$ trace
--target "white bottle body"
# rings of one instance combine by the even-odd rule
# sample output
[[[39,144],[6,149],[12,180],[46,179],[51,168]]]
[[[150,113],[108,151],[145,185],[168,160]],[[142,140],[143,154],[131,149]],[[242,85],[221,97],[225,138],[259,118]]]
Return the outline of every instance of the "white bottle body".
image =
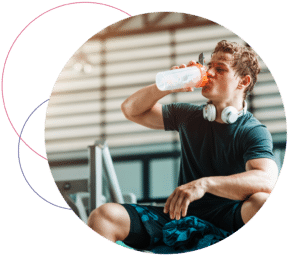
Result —
[[[170,90],[178,89],[188,87],[195,87],[199,82],[201,78],[201,73],[198,67],[194,66],[190,67],[170,70],[169,71],[159,72],[156,76],[156,84],[159,90],[163,91]]]

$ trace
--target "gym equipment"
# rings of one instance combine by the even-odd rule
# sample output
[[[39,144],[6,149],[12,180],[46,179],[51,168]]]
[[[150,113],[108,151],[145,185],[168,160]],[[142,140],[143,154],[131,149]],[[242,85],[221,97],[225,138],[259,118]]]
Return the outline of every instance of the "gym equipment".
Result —
[[[90,212],[96,208],[107,202],[109,194],[111,198],[110,202],[121,203],[137,203],[136,196],[132,193],[123,196],[121,191],[112,160],[107,143],[103,140],[98,140],[100,141],[96,141],[94,145],[88,147],[89,149],[89,168],[90,172],[89,185],[90,198],[89,207]]]
[[[137,197],[132,193],[122,195],[121,191],[107,143],[104,141],[96,141],[94,145],[88,146],[89,154],[89,180],[75,180],[60,182],[56,182],[57,185],[66,202],[79,218],[80,217],[86,224],[88,219],[88,215],[96,208],[107,202],[124,203],[137,203]]]

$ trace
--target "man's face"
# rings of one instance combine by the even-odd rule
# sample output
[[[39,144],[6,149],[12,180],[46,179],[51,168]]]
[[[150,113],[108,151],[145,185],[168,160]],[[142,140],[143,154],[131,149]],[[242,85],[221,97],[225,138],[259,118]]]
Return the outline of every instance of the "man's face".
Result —
[[[237,75],[235,75],[235,71],[232,67],[233,61],[233,56],[228,53],[218,52],[212,55],[211,61],[207,64],[208,68],[207,76],[209,81],[207,85],[202,88],[202,95],[212,101],[229,103],[233,101],[238,95],[237,87],[241,78]]]

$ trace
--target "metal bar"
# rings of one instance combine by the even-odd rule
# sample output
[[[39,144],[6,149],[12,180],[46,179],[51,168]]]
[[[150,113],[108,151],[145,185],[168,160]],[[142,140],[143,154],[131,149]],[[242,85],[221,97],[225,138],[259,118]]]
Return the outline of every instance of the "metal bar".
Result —
[[[102,188],[102,151],[100,147],[98,146],[90,146],[88,147],[89,151],[89,168],[90,172],[89,185],[90,199],[89,210],[90,212],[96,208],[103,204],[103,200],[102,195],[103,197]]]
[[[121,138],[121,137],[133,135],[147,135],[151,134],[154,135],[161,134],[161,132],[156,130],[156,131],[149,129],[150,130],[146,129],[145,130],[130,132],[106,134],[106,136],[113,137]],[[99,134],[91,134],[88,136],[84,136],[86,137],[80,136],[78,136],[66,138],[60,139],[62,138],[50,140],[46,140],[47,145],[49,143],[62,142],[60,141],[69,142],[75,140],[90,140],[99,138]]]
[[[79,213],[79,216],[86,224],[88,220],[88,215],[87,215],[85,206],[83,200],[85,198],[89,198],[89,193],[77,193],[76,196],[76,201],[75,203]]]
[[[209,20],[204,19],[198,20],[193,20],[174,25],[161,25],[155,24],[159,22],[167,16],[167,14],[162,14],[157,20],[156,22],[150,22],[149,26],[147,26],[147,28],[128,30],[123,30],[110,32],[102,33],[97,34],[90,39],[91,40],[100,40],[115,37],[126,36],[145,33],[143,34],[150,33],[159,32],[165,30],[174,29],[181,29],[194,27],[199,26],[215,25],[216,23],[213,22]]]
[[[126,161],[138,160],[142,160],[161,159],[166,159],[174,157],[176,158],[180,156],[180,152],[178,151],[173,151],[171,152],[162,152],[148,153],[133,155],[127,155],[117,156],[113,158],[113,161],[115,162]]]
[[[142,199],[138,199],[137,202],[137,203],[152,202],[161,203],[165,203],[167,199],[168,198],[140,198]]]
[[[118,203],[124,203],[124,201],[119,184],[117,178],[116,173],[114,168],[113,163],[108,147],[106,143],[103,143],[105,144],[101,146],[102,150],[104,163],[106,168],[107,176],[112,194],[113,200]]]
[[[103,167],[102,160],[102,155],[103,151],[100,146],[95,146],[95,153],[96,167],[96,171],[95,180],[96,178],[95,187],[95,192],[96,200],[95,198],[96,206],[97,208],[103,204],[103,188],[102,183],[103,185],[102,172],[103,171],[102,168]]]
[[[165,159],[172,158],[172,157],[176,158],[180,156],[180,151],[175,151],[177,152],[164,152],[146,153],[142,154],[128,155],[116,156],[112,157],[113,162],[118,162],[142,160],[151,159]],[[50,167],[54,167],[61,166],[59,167],[66,166],[72,166],[83,165],[88,164],[88,159],[77,159],[75,160],[71,160],[51,161],[49,163]],[[140,145],[143,146],[145,145]]]
[[[167,12],[165,12],[160,14],[156,17],[156,18],[152,20],[150,24],[152,25],[150,26],[157,26],[159,22],[160,22],[168,16],[171,14]]]
[[[150,163],[148,158],[143,160],[143,173],[142,177],[143,183],[143,198],[145,199],[149,199],[150,195]]]
[[[96,182],[96,157],[95,153],[96,151],[95,146],[90,146],[88,147],[89,157],[88,161],[89,169],[89,175],[90,173],[88,188],[89,186],[89,192],[91,193],[89,203],[89,212],[90,212],[96,208],[96,198],[95,194]]]

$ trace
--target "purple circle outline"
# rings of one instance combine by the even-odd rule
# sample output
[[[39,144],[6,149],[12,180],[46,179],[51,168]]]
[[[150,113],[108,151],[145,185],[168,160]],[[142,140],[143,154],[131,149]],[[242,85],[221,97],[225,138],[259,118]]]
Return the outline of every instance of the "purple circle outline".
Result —
[[[20,158],[20,144],[21,136],[25,127],[26,124],[29,119],[34,112],[41,106],[48,101],[50,100],[48,99],[42,103],[37,107],[34,110],[29,116],[26,120],[24,124],[20,133],[18,144],[18,155],[19,165],[23,176],[25,180],[29,186],[33,191],[36,194],[42,199],[48,203],[52,205],[63,209],[72,210],[71,208],[62,207],[50,202],[37,193],[30,184],[27,179],[23,171]]]
[[[57,6],[46,11],[38,16],[34,19],[28,24],[25,27],[19,34],[14,41],[9,50],[5,60],[3,69],[2,73],[1,86],[2,96],[3,104],[5,111],[7,117],[13,129],[18,136],[20,141],[21,140],[22,140],[24,144],[36,154],[42,158],[46,160],[48,159],[38,153],[29,146],[21,137],[16,130],[11,121],[6,108],[4,97],[3,85],[4,77],[4,73],[7,60],[12,48],[19,37],[24,31],[28,26],[40,17],[45,14],[51,11],[65,6],[77,4],[95,4],[102,5],[113,8],[126,14],[130,16],[131,18],[131,15],[124,11],[120,9],[110,5],[96,2],[71,2],[73,3],[69,3]]]

